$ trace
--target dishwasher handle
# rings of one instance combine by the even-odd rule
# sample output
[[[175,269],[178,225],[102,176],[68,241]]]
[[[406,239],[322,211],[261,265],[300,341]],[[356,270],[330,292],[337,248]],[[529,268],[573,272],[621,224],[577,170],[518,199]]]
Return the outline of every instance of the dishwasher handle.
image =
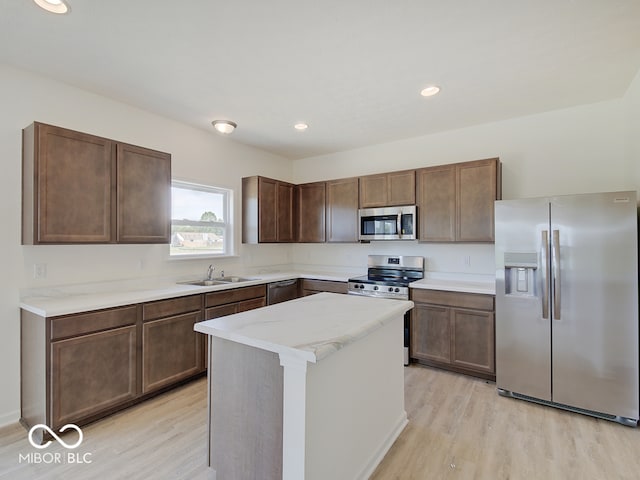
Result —
[[[279,288],[288,287],[296,284],[297,283],[297,279],[293,279],[293,280],[282,281],[274,282],[270,283],[268,286],[269,289],[274,288]]]

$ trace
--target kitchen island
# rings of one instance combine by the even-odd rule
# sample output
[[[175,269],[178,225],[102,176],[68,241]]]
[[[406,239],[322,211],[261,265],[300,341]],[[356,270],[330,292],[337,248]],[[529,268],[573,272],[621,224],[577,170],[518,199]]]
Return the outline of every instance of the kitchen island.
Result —
[[[217,480],[244,478],[307,480],[334,478],[367,479],[408,422],[404,407],[403,314],[413,306],[413,302],[322,293],[267,307],[197,323],[194,330],[208,335],[209,355],[209,465],[216,473]]]

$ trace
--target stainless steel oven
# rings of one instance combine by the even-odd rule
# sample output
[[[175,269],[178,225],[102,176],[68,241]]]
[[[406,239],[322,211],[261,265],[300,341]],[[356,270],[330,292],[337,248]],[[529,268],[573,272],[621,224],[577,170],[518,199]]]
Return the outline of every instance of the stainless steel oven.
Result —
[[[358,213],[359,221],[359,240],[367,241],[374,240],[416,240],[417,209],[415,205],[406,206],[360,209]]]
[[[354,295],[407,300],[409,299],[409,283],[424,278],[424,257],[414,256],[394,256],[368,255],[368,272],[366,276],[350,278],[348,282],[348,293]],[[404,322],[404,364],[409,365],[409,344],[410,312],[406,312]]]

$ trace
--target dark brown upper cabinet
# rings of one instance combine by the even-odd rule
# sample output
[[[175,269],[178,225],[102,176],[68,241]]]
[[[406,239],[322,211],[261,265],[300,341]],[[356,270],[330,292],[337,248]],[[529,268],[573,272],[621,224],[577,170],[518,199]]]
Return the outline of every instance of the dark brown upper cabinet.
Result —
[[[242,231],[242,243],[264,243],[291,242],[295,241],[296,230],[295,226],[296,198],[296,185],[260,176],[242,178],[242,198],[243,202],[242,211],[243,222]]]
[[[171,215],[171,155],[131,145],[118,143],[117,148],[117,242],[122,243],[169,243],[170,239]]]
[[[134,146],[71,130],[36,122],[23,130],[23,201],[22,244],[152,243],[170,243],[170,216],[171,156],[165,153]]]
[[[277,242],[294,242],[296,238],[296,186],[292,184],[283,182],[277,182]]]
[[[298,230],[297,241],[303,243],[316,243],[325,242],[325,238],[326,208],[325,209],[326,197],[326,182],[315,182],[298,185]]]
[[[358,214],[359,182],[357,177],[352,178],[340,179],[326,182],[326,242],[358,242]]]
[[[339,242],[358,243],[358,208],[417,204],[419,240],[434,242],[493,242],[494,234],[493,204],[501,195],[500,162],[495,158],[433,167],[296,185],[260,176],[245,177],[242,181],[242,239],[243,243],[297,242],[304,243]]]
[[[401,171],[372,175],[364,176],[359,178],[359,204],[360,208],[366,208],[405,205],[412,205],[416,203],[415,186],[415,170]]]
[[[434,242],[494,242],[494,201],[501,198],[501,172],[499,158],[490,159],[424,168],[416,171],[416,194],[419,222],[419,240]]]

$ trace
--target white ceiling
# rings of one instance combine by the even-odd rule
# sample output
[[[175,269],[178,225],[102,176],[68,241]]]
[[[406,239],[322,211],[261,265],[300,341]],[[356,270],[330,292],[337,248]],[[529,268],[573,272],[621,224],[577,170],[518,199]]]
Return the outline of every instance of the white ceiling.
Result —
[[[0,62],[18,66],[212,132],[212,119],[233,119],[239,126],[230,139],[296,159],[608,99],[622,96],[640,68],[640,0],[466,0],[437,2],[432,0],[226,0],[68,0],[72,13],[61,17],[42,11],[31,0],[0,0]],[[442,86],[441,94],[423,99],[418,92],[429,83]],[[293,123],[306,121],[310,128],[304,132],[293,130]]]

